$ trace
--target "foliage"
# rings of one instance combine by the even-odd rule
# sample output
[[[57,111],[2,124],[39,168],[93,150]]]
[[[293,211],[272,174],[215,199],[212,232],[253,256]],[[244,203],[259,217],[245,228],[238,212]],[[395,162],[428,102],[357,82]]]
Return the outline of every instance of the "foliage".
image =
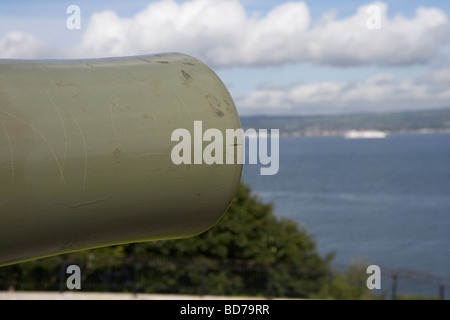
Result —
[[[329,272],[329,262],[333,256],[323,258],[317,253],[315,240],[304,228],[285,218],[277,219],[272,210],[272,204],[262,204],[256,196],[252,196],[248,187],[241,185],[226,214],[218,224],[208,231],[197,236],[185,239],[159,241],[132,245],[132,254],[142,261],[146,261],[147,266],[152,265],[156,257],[173,257],[184,261],[183,274],[180,268],[173,267],[174,271],[169,273],[170,266],[166,266],[164,270],[156,268],[158,275],[147,276],[146,279],[166,279],[163,283],[178,278],[180,284],[182,278],[194,287],[199,288],[203,280],[210,294],[237,294],[245,292],[245,287],[251,279],[242,275],[242,270],[252,271],[259,279],[252,279],[261,291],[250,293],[269,294],[280,296],[299,296],[306,297],[313,292],[318,291]],[[160,291],[164,288],[147,280],[144,291],[153,291],[157,286]],[[179,291],[176,283],[169,289],[188,294],[180,285]],[[203,278],[198,276],[203,273]]]
[[[366,281],[368,276],[366,272],[368,263],[367,262],[357,261],[344,271],[334,270],[328,282],[324,285],[319,293],[313,297],[323,299],[350,300],[374,300],[385,299],[387,295],[387,292],[373,293],[367,289]]]

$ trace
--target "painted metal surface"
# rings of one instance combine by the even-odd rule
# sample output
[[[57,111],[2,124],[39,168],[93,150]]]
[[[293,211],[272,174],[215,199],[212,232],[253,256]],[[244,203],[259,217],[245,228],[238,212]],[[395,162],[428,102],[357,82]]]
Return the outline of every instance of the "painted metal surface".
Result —
[[[204,128],[216,128],[222,131],[240,128],[239,118],[230,94],[222,82],[210,68],[195,58],[180,54],[165,54],[131,57],[79,60],[0,60],[0,265],[8,264],[72,251],[116,244],[193,236],[210,228],[222,217],[234,195],[241,176],[242,164],[208,164],[175,165],[171,159],[171,151],[176,142],[171,142],[171,133],[178,128],[185,128],[193,132],[193,121],[202,121]]]

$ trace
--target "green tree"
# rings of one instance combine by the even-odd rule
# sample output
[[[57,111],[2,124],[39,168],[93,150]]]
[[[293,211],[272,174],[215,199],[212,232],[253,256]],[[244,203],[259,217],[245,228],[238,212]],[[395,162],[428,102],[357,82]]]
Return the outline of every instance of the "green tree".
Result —
[[[184,287],[197,288],[197,292],[205,290],[212,294],[235,294],[244,293],[269,294],[280,296],[295,296],[306,297],[319,290],[330,272],[329,263],[332,258],[331,254],[324,258],[318,254],[314,237],[303,227],[286,218],[278,219],[273,212],[272,204],[264,204],[254,195],[246,185],[241,184],[226,214],[213,228],[195,237],[185,239],[158,241],[141,244],[133,244],[130,253],[148,266],[155,264],[158,258],[173,257],[181,262],[170,265],[166,262],[153,268],[153,275],[145,274],[140,284],[147,291],[168,290],[172,292],[188,293]],[[246,290],[253,281],[253,293]],[[243,270],[250,271],[248,275],[243,274]],[[163,284],[171,283],[170,288]],[[183,269],[177,266],[182,263]]]
[[[312,296],[313,298],[324,299],[347,300],[378,300],[385,299],[387,295],[387,292],[373,292],[367,288],[366,282],[369,275],[366,272],[369,263],[363,259],[364,260],[358,260],[352,263],[349,267],[344,270],[334,269],[328,282],[327,281],[318,294]]]

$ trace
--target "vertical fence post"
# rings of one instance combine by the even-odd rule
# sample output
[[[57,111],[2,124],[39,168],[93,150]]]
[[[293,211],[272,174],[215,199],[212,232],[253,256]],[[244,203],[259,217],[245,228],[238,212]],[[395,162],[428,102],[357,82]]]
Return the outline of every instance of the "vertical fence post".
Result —
[[[64,290],[66,269],[68,264],[67,261],[67,257],[65,254],[61,263],[60,273],[59,284],[59,291],[61,294]]]
[[[441,300],[445,300],[445,285],[443,284],[442,283],[439,287],[439,299]]]
[[[267,280],[267,298],[271,299],[273,294],[273,291],[271,271],[269,264],[266,268]]]
[[[397,296],[397,283],[398,277],[396,273],[394,273],[392,279],[392,300],[395,300]]]
[[[136,295],[137,295],[139,289],[138,286],[139,276],[140,264],[139,262],[135,262],[133,265],[133,281],[132,286],[133,294]]]
[[[201,269],[201,273],[200,290],[200,296],[204,296],[205,292],[205,286],[206,270],[207,268],[204,266],[202,266]]]

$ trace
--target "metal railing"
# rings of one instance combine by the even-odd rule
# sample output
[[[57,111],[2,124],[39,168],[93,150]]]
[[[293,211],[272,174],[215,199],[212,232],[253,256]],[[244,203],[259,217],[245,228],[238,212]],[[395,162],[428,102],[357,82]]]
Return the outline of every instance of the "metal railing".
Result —
[[[347,290],[339,287],[338,279],[347,276],[345,281],[348,291],[358,287],[358,292],[384,299],[446,299],[446,289],[450,287],[450,278],[410,270],[381,267],[381,281],[382,285],[380,290],[369,290],[366,286],[367,275],[365,268],[357,268],[346,266],[341,266],[330,269],[317,270],[303,265],[284,263],[271,264],[253,261],[239,260],[220,260],[201,258],[184,259],[170,258],[155,258],[150,261],[129,261],[117,266],[105,266],[93,268],[87,264],[81,265],[74,261],[66,261],[52,269],[34,268],[27,273],[15,274],[14,267],[9,267],[8,272],[0,268],[0,290],[67,291],[66,281],[69,276],[66,271],[68,266],[74,264],[79,266],[81,271],[81,290],[89,292],[118,292],[234,296],[287,297],[307,298],[312,297],[335,297],[337,290]]]

